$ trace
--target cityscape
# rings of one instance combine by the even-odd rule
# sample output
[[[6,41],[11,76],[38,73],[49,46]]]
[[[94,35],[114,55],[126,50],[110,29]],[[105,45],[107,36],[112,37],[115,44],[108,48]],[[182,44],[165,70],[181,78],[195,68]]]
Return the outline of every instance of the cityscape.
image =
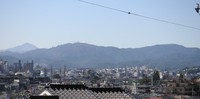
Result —
[[[0,99],[200,99],[200,31],[200,0],[136,0],[0,0]]]
[[[146,66],[129,66],[109,68],[83,68],[69,69],[64,66],[58,68],[51,66],[46,67],[34,64],[34,60],[24,62],[20,60],[15,63],[9,63],[8,61],[0,59],[0,63],[1,79],[0,85],[1,91],[0,99],[27,99],[45,95],[50,96],[59,96],[59,99],[99,99],[98,96],[101,99],[117,99],[121,97],[120,99],[180,99],[199,99],[200,91],[200,67],[192,67],[186,68],[182,70],[162,70],[158,68],[150,68]],[[78,94],[72,94],[71,91]],[[86,94],[79,94],[81,93],[85,93]],[[90,94],[86,93],[90,92]],[[66,95],[70,94],[72,95]]]

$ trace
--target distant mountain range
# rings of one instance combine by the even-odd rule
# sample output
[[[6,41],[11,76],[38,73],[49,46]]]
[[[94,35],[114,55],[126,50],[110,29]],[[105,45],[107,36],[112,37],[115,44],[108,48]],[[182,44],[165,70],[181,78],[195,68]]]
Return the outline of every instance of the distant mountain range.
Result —
[[[23,53],[33,50],[38,49],[35,45],[28,43],[24,43],[26,44],[21,45],[11,48],[7,49],[6,51],[14,52],[19,53]]]
[[[121,48],[111,47],[97,46],[89,44],[81,43],[68,43],[70,44],[59,45],[59,46],[48,49],[37,49],[22,53],[17,53],[8,51],[4,52],[0,52],[0,58],[2,58],[12,62],[16,62],[19,58],[23,61],[32,60],[39,64],[45,64],[55,66],[61,66],[65,65],[69,67],[79,68],[92,67],[108,67],[135,66],[139,66],[143,65],[155,67],[166,68],[170,69],[171,68],[183,68],[189,66],[200,66],[200,49],[198,48],[187,48],[183,46],[174,44],[158,45],[139,48]]]

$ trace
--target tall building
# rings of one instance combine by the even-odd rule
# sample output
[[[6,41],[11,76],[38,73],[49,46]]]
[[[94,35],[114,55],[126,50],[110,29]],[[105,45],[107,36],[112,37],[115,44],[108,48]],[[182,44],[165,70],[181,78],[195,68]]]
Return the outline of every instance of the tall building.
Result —
[[[33,72],[33,68],[34,64],[33,60],[30,62],[27,61],[27,63],[24,63],[23,68],[24,73],[25,72],[30,71],[28,72]]]
[[[8,71],[8,62],[1,59],[0,62],[0,72],[3,73],[7,73]]]
[[[22,70],[22,64],[20,59],[17,63],[14,63],[15,71],[13,72],[21,72]]]

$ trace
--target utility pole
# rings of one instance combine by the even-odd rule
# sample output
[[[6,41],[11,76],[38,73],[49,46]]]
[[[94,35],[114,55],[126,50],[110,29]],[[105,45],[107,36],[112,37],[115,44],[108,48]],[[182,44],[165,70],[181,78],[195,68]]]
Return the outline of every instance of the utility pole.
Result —
[[[151,86],[153,86],[153,75],[152,73],[151,80]]]
[[[193,86],[192,88],[192,99],[193,97]]]
[[[125,76],[128,77],[127,68],[126,64],[125,67]]]
[[[47,70],[45,66],[44,71],[44,76],[46,79],[47,75]]]
[[[63,71],[64,75],[64,79],[66,77],[66,73],[65,75],[66,70],[66,66],[64,64],[64,73]]]
[[[62,74],[61,71],[61,67],[59,73],[60,77],[59,82],[61,83]]]
[[[199,83],[198,85],[198,94],[197,92],[198,96],[199,98],[200,87]]]
[[[62,75],[61,71],[61,67],[59,71],[60,77]]]
[[[51,66],[51,78],[54,76],[52,75],[53,73],[52,65]]]

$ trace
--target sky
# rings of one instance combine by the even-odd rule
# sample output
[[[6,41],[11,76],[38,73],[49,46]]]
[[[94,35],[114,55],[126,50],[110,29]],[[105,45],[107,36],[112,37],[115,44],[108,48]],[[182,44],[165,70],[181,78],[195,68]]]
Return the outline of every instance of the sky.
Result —
[[[84,3],[77,0],[0,0],[0,50],[9,48],[26,43],[30,43],[35,45],[40,48],[49,48],[57,46],[62,44],[80,42],[103,46],[113,46],[121,48],[136,48],[160,44],[177,44],[182,45],[188,47],[196,47],[200,48],[200,30],[188,28],[180,26],[144,18],[133,15],[128,14]],[[200,28],[200,15],[195,12],[196,3],[200,3],[200,0],[84,0],[86,1],[110,7],[150,17],[168,21],[193,27]]]

